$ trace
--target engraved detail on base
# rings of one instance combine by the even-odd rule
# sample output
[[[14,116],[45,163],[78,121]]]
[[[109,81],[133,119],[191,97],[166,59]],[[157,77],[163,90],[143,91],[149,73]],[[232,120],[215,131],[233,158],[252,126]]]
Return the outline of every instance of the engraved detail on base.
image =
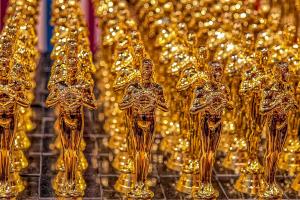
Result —
[[[149,190],[147,186],[142,183],[138,183],[140,184],[136,184],[136,185],[127,195],[129,200],[130,199],[152,199],[154,197],[154,193],[150,190]]]
[[[208,184],[203,183],[201,184],[200,184],[199,188],[195,189],[193,189],[193,193],[192,195],[194,199],[216,199],[219,195],[219,194],[218,190],[215,189],[211,183],[206,183]]]

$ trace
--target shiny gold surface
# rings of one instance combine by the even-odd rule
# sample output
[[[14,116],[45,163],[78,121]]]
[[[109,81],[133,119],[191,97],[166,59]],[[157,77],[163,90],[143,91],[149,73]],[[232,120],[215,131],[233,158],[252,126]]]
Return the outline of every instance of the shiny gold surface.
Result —
[[[6,23],[1,33],[0,40],[1,70],[0,81],[0,159],[0,198],[12,198],[16,196],[25,189],[25,184],[20,176],[21,171],[28,167],[28,161],[24,153],[30,146],[30,141],[27,136],[27,132],[32,131],[35,126],[31,119],[33,112],[30,108],[30,105],[33,101],[34,75],[38,53],[34,46],[38,43],[35,29],[38,6],[38,1],[15,0],[10,2],[6,18]]]
[[[51,57],[54,62],[51,71],[50,79],[48,83],[49,95],[46,101],[47,107],[55,107],[57,112],[57,119],[55,124],[55,128],[60,140],[56,140],[55,146],[60,149],[61,153],[56,164],[56,168],[58,172],[52,182],[53,189],[58,197],[80,197],[84,196],[86,185],[83,175],[88,166],[88,164],[83,152],[85,145],[83,141],[84,119],[84,107],[91,109],[96,109],[95,98],[93,92],[93,80],[91,75],[95,70],[92,61],[91,53],[89,49],[89,43],[87,35],[87,28],[81,17],[82,15],[78,2],[74,1],[53,1],[52,8],[52,24],[56,27],[54,35],[51,41],[55,47]]]
[[[36,77],[44,84],[35,83],[35,74],[38,58],[36,29],[38,0],[11,0],[0,39],[0,198],[10,198],[18,196],[22,199],[30,199],[25,187],[36,188],[34,199],[76,199],[89,198],[112,199],[297,199],[300,188],[299,104],[300,98],[299,0],[262,0],[258,1],[222,0],[181,0],[177,1],[165,0],[94,0],[93,4],[100,31],[98,48],[94,56],[90,49],[89,30],[78,0],[52,0],[51,24],[54,28],[51,42],[54,47],[50,55],[52,67],[49,73],[46,68],[38,70],[42,77]],[[43,113],[36,113],[29,107],[36,98]],[[52,114],[43,105],[54,108]],[[39,168],[38,174],[30,173]],[[36,88],[39,95],[33,94]]]
[[[95,2],[97,16],[100,20],[100,28],[104,31],[102,49],[109,47],[106,51],[98,51],[97,62],[101,68],[97,73],[106,80],[101,80],[98,88],[102,91],[100,100],[104,107],[105,128],[112,136],[108,144],[112,149],[119,148],[114,159],[113,165],[117,170],[123,169],[131,153],[124,153],[125,145],[124,140],[131,141],[131,137],[126,137],[124,127],[129,126],[124,118],[116,109],[115,105],[120,93],[114,93],[113,89],[132,80],[135,66],[139,66],[139,56],[134,54],[131,31],[133,27],[143,41],[145,48],[158,66],[156,71],[159,81],[164,88],[169,110],[168,114],[157,113],[160,120],[155,131],[163,137],[159,148],[168,155],[166,165],[169,169],[180,172],[176,188],[179,192],[193,194],[195,198],[216,198],[218,193],[211,183],[211,176],[216,150],[227,154],[222,164],[240,176],[236,181],[235,187],[238,191],[251,195],[258,195],[262,190],[265,177],[266,164],[260,162],[261,139],[268,135],[266,116],[261,114],[259,107],[263,100],[263,91],[273,80],[272,72],[275,64],[279,61],[286,60],[296,66],[299,55],[298,47],[294,43],[295,33],[295,23],[292,16],[288,17],[287,10],[295,12],[294,8],[295,2],[285,3],[277,1],[272,2],[262,1],[260,9],[256,10],[254,1],[245,2],[239,1],[177,1],[132,1],[132,8],[128,10],[128,4],[124,2],[107,1]],[[297,156],[290,152],[292,148],[297,149],[296,144],[290,139],[285,151],[286,155],[282,156],[281,168],[287,169],[291,172],[297,170],[296,160]],[[211,67],[207,64],[214,59],[222,69],[217,74],[211,73]],[[191,113],[190,108],[195,105],[200,106],[202,111],[196,114]],[[219,75],[224,78],[224,83],[212,84]],[[138,25],[130,20],[132,15],[136,17]],[[226,111],[224,109],[226,102],[232,102]],[[291,126],[297,127],[295,120],[290,120]],[[215,91],[216,95],[209,100],[209,95]],[[196,92],[201,88],[203,97]],[[117,181],[128,185],[129,177],[127,181]],[[127,70],[118,72],[122,67]],[[126,143],[129,152],[130,144]],[[127,166],[131,166],[131,162],[127,162]],[[296,79],[294,86],[299,83]],[[109,115],[106,111],[113,111]],[[127,78],[123,76],[126,72]],[[294,114],[290,117],[295,118]]]
[[[133,159],[134,164],[133,171],[134,185],[127,195],[130,198],[136,199],[143,198],[141,199],[153,198],[154,194],[148,189],[146,184],[150,163],[152,145],[154,141],[155,117],[155,110],[159,109],[166,112],[168,109],[164,97],[162,87],[153,81],[153,62],[149,59],[143,57],[141,69],[141,78],[138,82],[128,85],[122,100],[119,104],[120,110],[126,110],[126,114],[128,126],[128,136],[131,141],[128,141],[128,150]]]
[[[283,192],[276,182],[275,176],[277,168],[277,164],[279,159],[279,155],[283,149],[287,135],[288,123],[288,114],[290,111],[294,111],[299,108],[292,92],[287,84],[289,80],[289,70],[288,63],[284,62],[280,62],[276,64],[273,70],[273,79],[269,85],[264,89],[260,106],[260,112],[267,117],[266,124],[268,129],[267,140],[267,149],[266,149],[264,170],[265,170],[263,182],[259,196],[259,197],[264,198],[282,198]]]

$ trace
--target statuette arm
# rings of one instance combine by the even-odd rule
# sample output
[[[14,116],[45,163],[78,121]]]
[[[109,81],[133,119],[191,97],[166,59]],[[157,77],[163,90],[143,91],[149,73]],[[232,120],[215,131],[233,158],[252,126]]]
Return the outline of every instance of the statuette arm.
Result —
[[[210,102],[206,101],[201,101],[204,96],[204,91],[203,86],[199,86],[195,89],[195,93],[194,98],[192,102],[192,107],[191,105],[190,112],[191,114],[195,114],[199,113],[202,109],[208,106],[209,106]]]
[[[158,108],[165,112],[169,111],[168,110],[168,107],[165,99],[164,96],[163,90],[161,86],[159,86],[158,89],[158,97],[157,104]]]
[[[272,92],[266,89],[262,92],[262,101],[260,105],[260,108],[259,109],[261,114],[265,115],[266,114],[272,110],[276,107],[277,104],[278,106],[278,101],[275,100],[275,101],[272,100],[272,96],[273,96]]]
[[[136,89],[134,85],[129,85],[125,91],[125,92],[124,96],[122,100],[119,104],[119,108],[122,110],[128,109],[128,108],[132,107],[134,100],[133,93],[134,95],[134,90]]]

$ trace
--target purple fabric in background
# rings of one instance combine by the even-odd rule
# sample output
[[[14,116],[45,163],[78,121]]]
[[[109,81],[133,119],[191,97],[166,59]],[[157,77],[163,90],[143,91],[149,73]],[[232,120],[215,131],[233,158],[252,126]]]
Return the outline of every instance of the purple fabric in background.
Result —
[[[97,43],[96,38],[96,23],[95,19],[94,10],[92,2],[92,0],[88,0],[88,8],[86,9],[88,18],[88,26],[90,35],[89,36],[91,46],[91,50],[93,53],[95,52]]]
[[[8,0],[0,0],[0,31],[1,31],[4,25],[4,20],[6,11],[8,4]]]

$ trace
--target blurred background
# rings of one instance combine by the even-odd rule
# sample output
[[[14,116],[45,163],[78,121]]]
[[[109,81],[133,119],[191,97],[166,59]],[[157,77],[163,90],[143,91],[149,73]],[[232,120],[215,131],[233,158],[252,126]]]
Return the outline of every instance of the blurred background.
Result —
[[[42,53],[46,53],[51,52],[52,48],[52,45],[50,44],[50,40],[52,33],[52,28],[49,23],[51,15],[51,6],[52,0],[40,0],[40,11],[39,22],[37,30],[38,30],[39,44],[38,48]],[[100,31],[97,26],[97,20],[94,15],[94,11],[92,5],[92,0],[80,0],[85,17],[88,23],[88,26],[90,33],[91,51],[95,52],[100,33]],[[2,29],[3,25],[6,11],[9,0],[0,0],[0,32]],[[256,0],[257,9],[258,9],[260,0]]]
[[[40,0],[40,8],[39,6],[40,11],[38,27],[37,26],[38,33],[39,43],[38,47],[40,51],[40,52],[45,53],[51,52],[52,48],[52,45],[50,44],[50,40],[52,33],[52,28],[49,23],[51,16],[51,6],[52,0]],[[92,4],[92,0],[81,0],[82,9],[83,9],[85,17],[88,23],[87,23],[89,28],[90,34],[91,49],[94,53],[96,47],[97,41],[97,39],[99,35],[99,31],[97,28],[97,23],[96,19],[94,15]],[[5,19],[5,15],[9,0],[0,0],[0,31],[2,30],[4,23]]]

